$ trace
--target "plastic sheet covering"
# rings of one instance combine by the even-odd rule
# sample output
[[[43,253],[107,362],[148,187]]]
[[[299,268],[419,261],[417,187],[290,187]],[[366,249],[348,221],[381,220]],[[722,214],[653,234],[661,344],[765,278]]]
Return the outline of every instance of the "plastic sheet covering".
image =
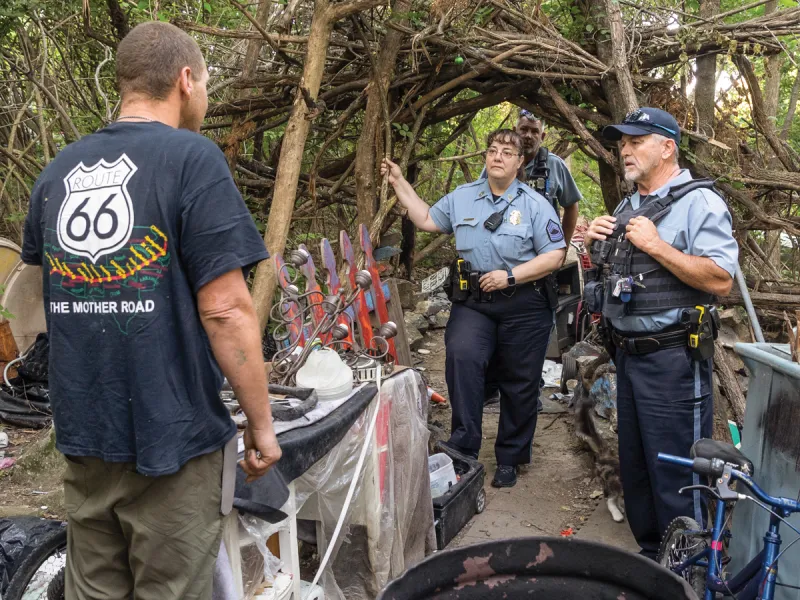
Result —
[[[43,543],[56,533],[63,529],[63,524],[59,521],[47,520],[34,517],[17,517],[0,519],[0,594],[4,592],[19,565],[31,550],[33,548]]]
[[[379,410],[376,432],[343,527],[330,561],[320,581],[327,600],[372,600],[389,580],[394,578],[435,550],[436,544],[427,463],[428,432],[427,425],[428,400],[426,387],[419,373],[409,369],[398,373],[383,382],[379,406],[374,400],[336,447],[295,481],[298,518],[316,521],[318,551],[320,558],[324,555],[338,520],[374,410]],[[272,525],[250,515],[240,515],[241,522],[265,557],[265,576],[269,582],[274,579],[280,564],[267,550],[266,541],[281,528],[281,524]],[[288,504],[283,510],[289,512]]]

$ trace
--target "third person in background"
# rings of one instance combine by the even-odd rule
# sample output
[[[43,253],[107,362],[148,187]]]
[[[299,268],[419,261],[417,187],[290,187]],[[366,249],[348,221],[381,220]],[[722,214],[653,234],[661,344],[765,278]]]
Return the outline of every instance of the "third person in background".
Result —
[[[578,203],[582,200],[582,196],[564,160],[542,145],[546,135],[544,120],[535,116],[531,111],[521,109],[515,130],[522,139],[523,149],[524,180],[550,202],[558,215],[560,206],[563,210],[561,223],[567,245],[567,252],[575,229],[579,213]],[[494,369],[490,366],[487,376],[487,383],[485,395],[487,403],[495,403],[500,401],[500,392],[493,375]],[[542,411],[541,397],[537,404],[537,410]],[[486,178],[485,168],[480,177]],[[543,378],[540,382],[540,387],[544,386]]]

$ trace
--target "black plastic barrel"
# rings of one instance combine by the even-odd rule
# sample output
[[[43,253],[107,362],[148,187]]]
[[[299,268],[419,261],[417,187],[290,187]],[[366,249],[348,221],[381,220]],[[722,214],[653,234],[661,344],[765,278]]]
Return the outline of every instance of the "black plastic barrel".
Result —
[[[649,559],[599,543],[563,538],[534,537],[492,541],[435,553],[387,585],[377,600],[484,600],[521,598],[541,600],[696,600],[694,593],[683,579]]]

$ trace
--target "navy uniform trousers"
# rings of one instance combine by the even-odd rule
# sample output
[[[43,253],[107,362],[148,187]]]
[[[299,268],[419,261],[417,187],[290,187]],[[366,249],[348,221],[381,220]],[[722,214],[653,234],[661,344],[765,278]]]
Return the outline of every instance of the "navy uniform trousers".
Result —
[[[631,530],[644,555],[655,558],[664,532],[674,518],[684,516],[692,518],[702,525],[705,519],[705,497],[698,491],[678,494],[680,488],[701,483],[699,476],[688,469],[658,462],[657,453],[662,452],[688,458],[692,444],[698,439],[713,436],[712,359],[700,362],[691,360],[687,347],[665,349],[642,355],[632,355],[618,349],[616,355],[619,458],[626,513]]]
[[[495,449],[498,465],[513,465],[530,463],[531,447],[537,420],[537,402],[542,369],[553,320],[552,312],[545,297],[533,284],[523,284],[494,294],[495,302],[479,304],[471,298],[463,303],[453,303],[445,334],[446,354],[446,378],[452,410],[452,430],[450,442],[465,449],[477,451],[481,445],[485,383],[487,369],[493,356],[493,379],[497,381],[501,392],[500,420]]]

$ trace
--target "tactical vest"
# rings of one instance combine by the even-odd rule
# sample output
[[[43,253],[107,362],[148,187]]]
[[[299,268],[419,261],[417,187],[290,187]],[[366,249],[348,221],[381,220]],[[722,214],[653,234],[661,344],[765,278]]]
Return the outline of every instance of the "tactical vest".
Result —
[[[537,192],[550,201],[558,215],[558,207],[557,200],[550,197],[550,170],[547,163],[549,156],[549,150],[541,146],[536,156],[532,173],[528,180],[530,184]]]
[[[671,309],[684,308],[714,303],[714,296],[687,285],[652,257],[629,242],[625,236],[625,229],[630,220],[638,216],[644,216],[656,224],[670,212],[673,203],[678,201],[692,191],[703,188],[713,189],[713,181],[700,178],[672,188],[665,198],[652,197],[636,210],[628,208],[616,215],[616,231],[621,233],[610,236],[603,248],[598,248],[600,256],[595,263],[598,267],[609,265],[604,278],[605,296],[603,311],[608,319],[629,315],[648,315]],[[621,279],[631,282],[629,295],[614,296],[612,287]],[[595,261],[595,248],[593,243],[593,261]]]

